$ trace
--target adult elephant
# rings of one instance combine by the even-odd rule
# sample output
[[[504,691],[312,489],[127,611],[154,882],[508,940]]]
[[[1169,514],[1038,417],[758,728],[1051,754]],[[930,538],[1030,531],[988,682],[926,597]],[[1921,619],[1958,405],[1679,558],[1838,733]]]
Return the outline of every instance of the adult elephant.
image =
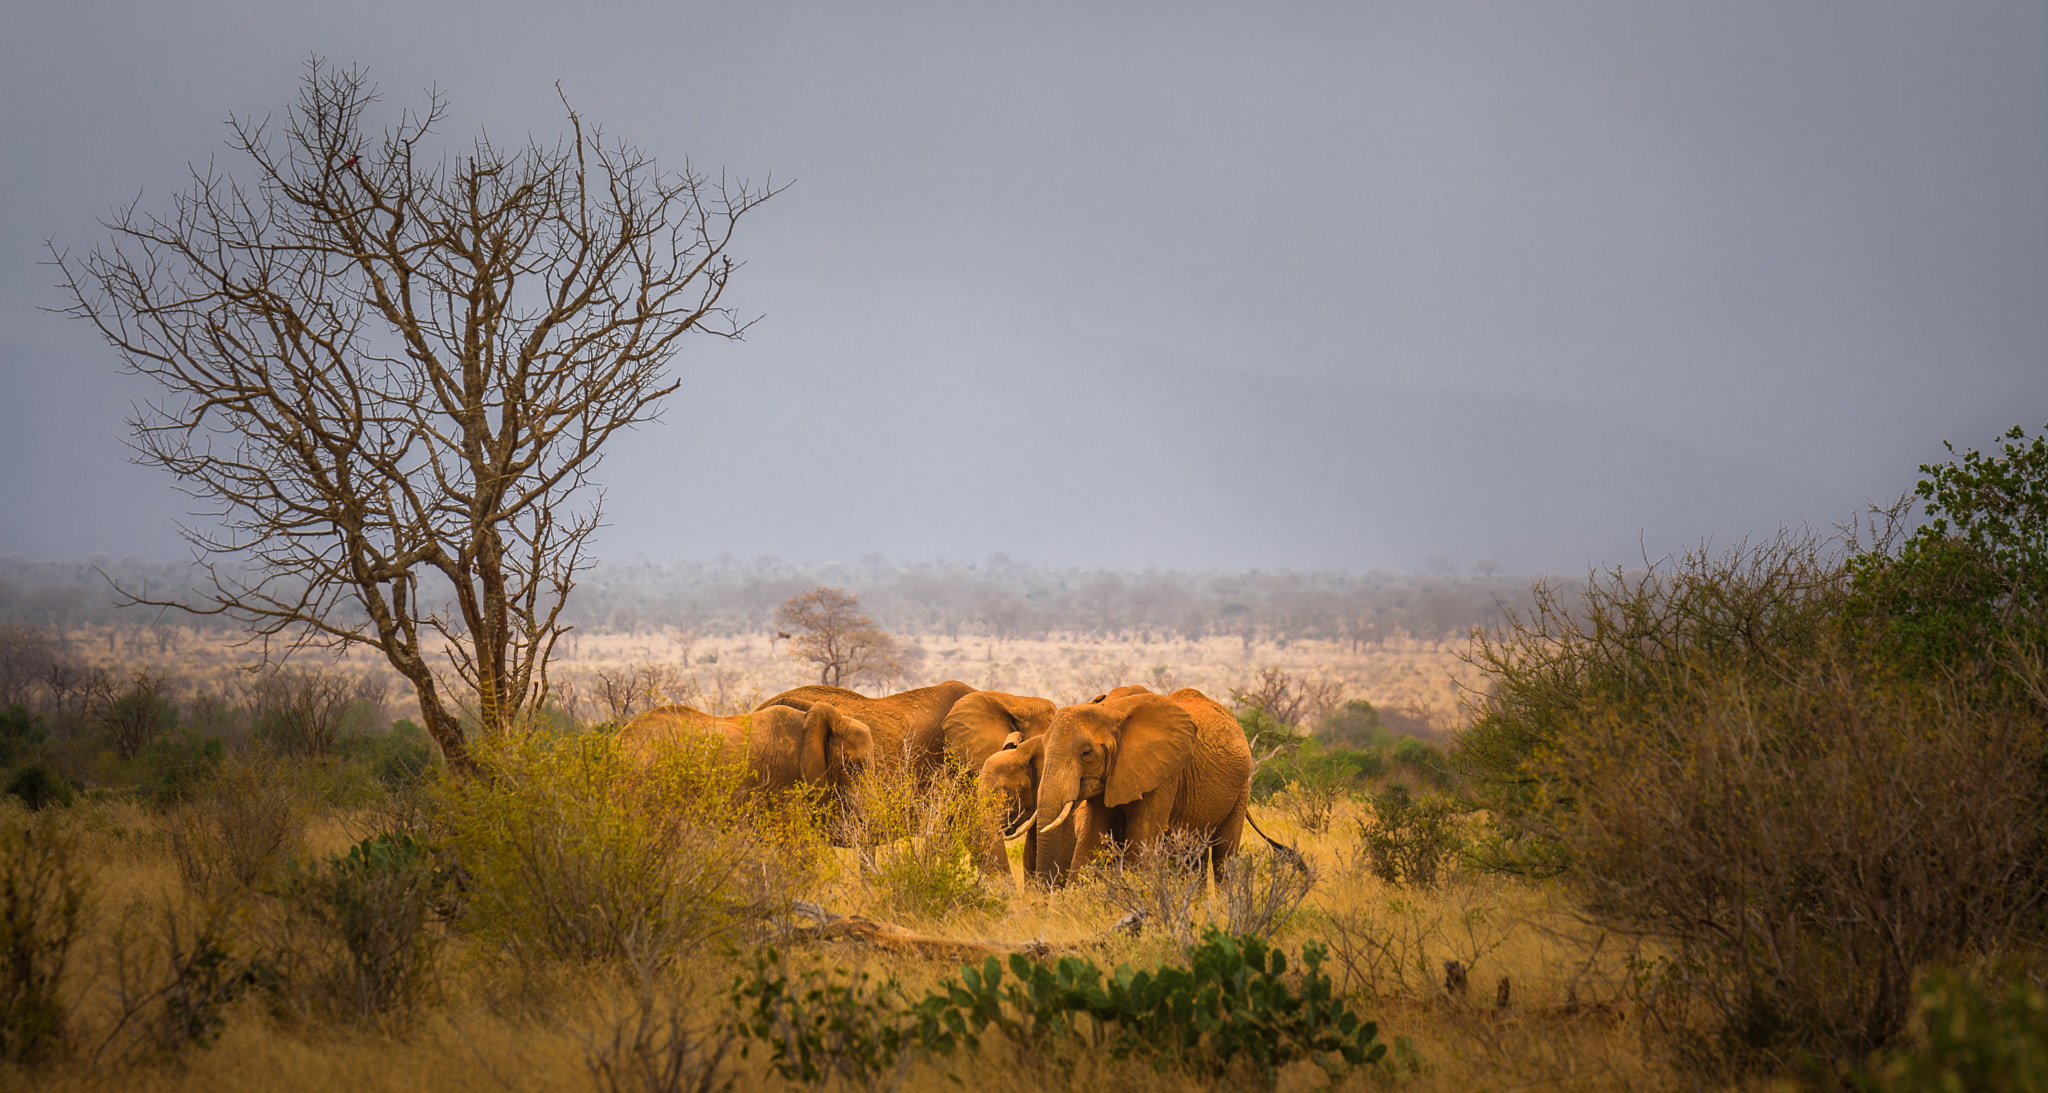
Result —
[[[741,791],[776,796],[799,784],[819,786],[842,792],[875,750],[870,726],[828,703],[818,702],[803,710],[785,706],[770,707],[747,714],[720,717],[682,705],[664,706],[636,716],[618,731],[619,746],[628,757],[643,763],[657,761],[664,750],[709,739],[718,743],[727,757],[745,760],[750,778]]]
[[[1074,823],[1073,871],[1085,868],[1107,840],[1116,839],[1143,855],[1173,827],[1196,831],[1206,838],[1212,872],[1237,851],[1249,803],[1251,757],[1242,729],[1227,710],[1192,687],[1164,696],[1144,691],[1058,709],[1046,735],[1031,827],[1042,836],[1053,835],[1070,817]]]
[[[924,784],[943,761],[945,750],[943,723],[956,702],[976,690],[968,684],[955,680],[879,698],[869,698],[849,689],[826,685],[808,685],[778,694],[757,706],[756,713],[778,706],[805,711],[822,702],[867,725],[873,738],[872,761],[891,769],[908,769]]]

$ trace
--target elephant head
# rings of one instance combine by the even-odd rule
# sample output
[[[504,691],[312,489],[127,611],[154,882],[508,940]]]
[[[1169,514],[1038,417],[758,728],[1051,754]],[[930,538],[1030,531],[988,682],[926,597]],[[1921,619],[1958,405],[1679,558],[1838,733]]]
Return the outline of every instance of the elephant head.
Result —
[[[978,691],[957,699],[942,725],[946,754],[967,769],[979,771],[992,755],[1043,735],[1049,727],[1056,707],[1050,700],[991,691]]]
[[[1148,692],[1058,709],[1046,737],[1033,824],[1042,833],[1049,833],[1067,818],[1078,803],[1098,800],[1103,808],[1114,810],[1131,803],[1179,778],[1192,757],[1197,726],[1185,709],[1162,696]]]
[[[1091,702],[1097,704],[1110,700],[1122,698],[1138,694],[1150,694],[1157,693],[1141,685],[1132,684],[1118,687],[1105,694],[1096,696]]]
[[[1005,831],[1015,828],[1036,812],[1038,787],[1043,761],[1045,737],[1041,734],[1014,746],[1001,748],[989,756],[982,765],[979,778],[980,791],[993,805],[992,811]]]
[[[812,703],[804,714],[798,752],[798,774],[804,783],[844,789],[873,752],[873,733],[867,724],[838,710],[834,705],[823,701]],[[757,711],[757,718],[768,711]]]

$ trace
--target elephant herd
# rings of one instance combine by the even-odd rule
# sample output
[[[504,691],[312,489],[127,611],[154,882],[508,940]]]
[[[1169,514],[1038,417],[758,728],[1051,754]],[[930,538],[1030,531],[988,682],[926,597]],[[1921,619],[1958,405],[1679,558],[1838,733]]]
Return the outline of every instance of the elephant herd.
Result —
[[[710,737],[747,763],[750,793],[772,797],[804,784],[842,793],[867,765],[909,772],[918,788],[928,787],[949,762],[977,773],[979,790],[1002,825],[979,836],[980,865],[991,874],[1010,872],[1003,839],[1022,839],[1025,876],[1054,885],[1088,864],[1112,840],[1142,854],[1172,829],[1187,829],[1205,837],[1212,871],[1236,852],[1247,817],[1252,763],[1248,744],[1234,716],[1194,688],[1161,695],[1141,686],[1125,686],[1086,703],[1057,707],[1048,699],[975,689],[957,680],[879,698],[832,686],[807,685],[770,698],[749,714],[718,717],[682,705],[642,713],[619,730],[620,745],[631,755],[650,759],[666,746]]]

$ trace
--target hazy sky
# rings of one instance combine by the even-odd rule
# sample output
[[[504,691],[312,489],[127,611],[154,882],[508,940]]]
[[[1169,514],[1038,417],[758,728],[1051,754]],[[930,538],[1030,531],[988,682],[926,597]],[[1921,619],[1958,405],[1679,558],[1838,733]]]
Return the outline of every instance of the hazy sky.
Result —
[[[173,523],[189,505],[163,473],[126,464],[121,420],[140,389],[84,325],[39,312],[60,303],[42,241],[83,252],[103,236],[93,219],[131,200],[162,210],[193,160],[245,172],[223,149],[224,117],[282,110],[312,54],[366,66],[392,106],[416,104],[436,84],[452,99],[447,133],[553,137],[563,126],[555,81],[587,116],[667,161],[795,184],[745,223],[734,251],[748,263],[728,300],[765,317],[743,344],[691,341],[665,418],[616,448],[598,476],[609,488],[605,557],[776,553],[791,560],[981,558],[998,549],[1035,564],[1414,569],[1431,553],[1562,571],[1803,521],[1825,526],[1906,490],[1945,440],[1983,448],[2005,427],[2048,423],[2048,5],[2015,3],[1011,4],[110,3],[5,0],[0,28],[0,553],[181,555]]]

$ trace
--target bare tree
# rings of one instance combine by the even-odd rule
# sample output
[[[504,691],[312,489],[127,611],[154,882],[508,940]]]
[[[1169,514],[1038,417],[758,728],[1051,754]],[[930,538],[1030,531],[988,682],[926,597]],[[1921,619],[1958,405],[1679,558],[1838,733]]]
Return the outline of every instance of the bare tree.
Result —
[[[1342,686],[1341,681],[1296,679],[1278,667],[1268,667],[1260,670],[1251,687],[1230,689],[1232,705],[1239,709],[1258,709],[1285,726],[1294,727],[1318,721],[1335,708],[1341,698]]]
[[[313,641],[375,646],[416,689],[424,722],[454,768],[470,765],[457,712],[471,694],[483,734],[514,728],[548,690],[547,661],[564,627],[559,614],[600,513],[586,487],[604,445],[617,431],[651,419],[675,385],[666,368],[687,331],[738,338],[748,325],[720,302],[736,265],[726,251],[738,218],[777,192],[692,172],[664,173],[649,156],[568,114],[568,136],[505,151],[481,135],[459,152],[437,156],[429,144],[447,109],[439,94],[376,135],[363,127],[377,94],[359,69],[334,70],[314,61],[282,123],[231,117],[229,147],[253,167],[253,183],[197,167],[167,217],[123,209],[104,222],[113,240],[80,260],[52,247],[74,314],[95,324],[132,371],[157,381],[163,392],[130,422],[141,461],[170,469],[219,525],[184,528],[211,580],[199,603],[168,602],[125,589],[129,600],[236,618],[289,653]]]
[[[902,673],[897,641],[879,629],[870,617],[857,610],[857,596],[840,589],[821,586],[788,600],[775,611],[776,622],[799,633],[791,640],[791,655],[821,666],[820,684],[839,686],[862,679],[883,682]]]
[[[48,683],[53,673],[69,670],[69,662],[61,653],[52,634],[44,628],[11,622],[0,622],[0,707],[28,703],[32,688],[38,683]]]

